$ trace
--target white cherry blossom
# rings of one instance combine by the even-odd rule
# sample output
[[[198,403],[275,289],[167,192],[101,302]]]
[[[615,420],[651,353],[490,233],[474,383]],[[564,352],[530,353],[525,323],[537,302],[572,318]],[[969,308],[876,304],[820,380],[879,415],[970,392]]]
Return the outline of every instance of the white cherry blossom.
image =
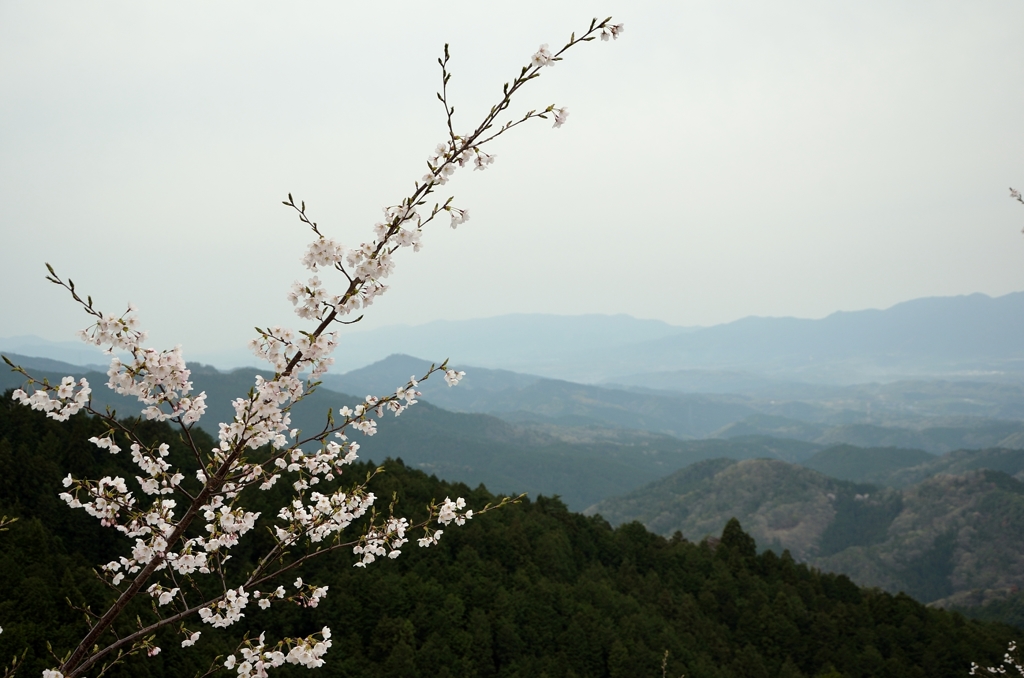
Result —
[[[531,57],[531,62],[535,67],[540,67],[553,65],[553,60],[554,58],[547,44],[542,44],[536,53]]]

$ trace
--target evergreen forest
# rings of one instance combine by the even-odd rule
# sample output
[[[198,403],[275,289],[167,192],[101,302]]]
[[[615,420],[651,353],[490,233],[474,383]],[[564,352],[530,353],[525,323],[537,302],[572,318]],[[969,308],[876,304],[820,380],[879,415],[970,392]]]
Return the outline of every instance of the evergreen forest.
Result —
[[[341,550],[307,564],[299,575],[331,589],[319,607],[276,606],[266,611],[250,605],[241,623],[222,631],[192,621],[187,627],[204,632],[194,648],[180,649],[181,634],[169,629],[154,640],[165,650],[154,657],[131,656],[106,676],[175,677],[201,674],[220,657],[233,651],[244,630],[265,631],[269,640],[332,627],[334,643],[317,675],[375,677],[678,677],[933,677],[966,675],[971,662],[995,663],[1021,629],[926,607],[909,597],[856,586],[846,576],[824,573],[794,561],[789,552],[761,551],[736,520],[729,521],[720,537],[693,543],[678,533],[666,539],[633,522],[613,528],[601,517],[570,512],[557,497],[536,497],[448,528],[438,545],[425,550],[409,544],[400,558],[355,569],[351,553]],[[91,569],[123,552],[125,539],[58,499],[62,477],[135,476],[129,455],[110,456],[87,441],[105,430],[100,421],[80,414],[61,424],[11,401],[9,394],[0,400],[0,515],[18,518],[0,538],[0,661],[25,654],[18,676],[35,676],[55,663],[46,647],[61,656],[85,634],[85,610],[103,611],[113,596]],[[495,500],[487,490],[446,482],[406,466],[398,459],[384,462],[385,472],[373,480],[378,497],[397,497],[400,513],[413,516],[433,498],[463,495],[473,507]],[[183,446],[170,426],[142,422],[137,429],[142,436],[172,443],[171,460],[185,463]],[[240,577],[268,538],[255,533],[234,550],[234,568]],[[251,496],[248,506],[272,516],[287,495],[286,486]],[[138,600],[122,620],[122,634],[155,617],[149,602]],[[306,669],[287,666],[274,675],[306,675]],[[348,471],[358,478],[373,467],[366,461]]]

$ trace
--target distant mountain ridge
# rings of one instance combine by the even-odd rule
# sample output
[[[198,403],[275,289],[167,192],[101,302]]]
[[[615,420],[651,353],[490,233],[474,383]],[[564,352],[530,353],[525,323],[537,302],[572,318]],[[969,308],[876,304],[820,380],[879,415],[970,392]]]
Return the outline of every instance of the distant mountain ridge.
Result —
[[[633,386],[647,386],[639,375],[691,369],[727,374],[726,380],[759,379],[843,384],[921,376],[954,376],[958,378],[1024,374],[1024,291],[993,298],[983,294],[915,299],[886,309],[834,313],[822,319],[772,318],[750,317],[707,328],[681,328],[654,321],[641,321],[625,316],[510,316],[458,322],[439,321],[401,331],[389,327],[345,336],[344,342],[357,354],[383,356],[393,352],[452,359],[454,363],[509,370],[580,382],[612,381]]]
[[[419,388],[425,400],[452,411],[485,413],[515,421],[529,421],[573,426],[586,425],[608,426],[645,430],[685,439],[706,437],[717,429],[756,413],[742,398],[723,395],[639,393],[497,370],[473,367],[457,388],[448,388],[442,380],[421,383]],[[372,365],[340,375],[324,376],[324,385],[335,390],[360,393],[382,393],[391,391],[414,374],[424,373],[430,362],[406,355],[394,355]]]
[[[561,315],[519,314],[455,321],[440,320],[416,326],[392,326],[363,331],[352,328],[342,334],[337,369],[352,371],[393,354],[416,355],[438,361],[448,358],[456,365],[472,365],[585,383],[606,382],[667,390],[727,392],[774,389],[789,383],[847,384],[916,378],[981,379],[1024,379],[1024,291],[993,298],[982,294],[914,299],[883,310],[840,311],[821,319],[749,317],[712,327],[681,327],[655,320],[643,320],[624,315]],[[0,338],[0,350],[85,364],[103,362],[81,357],[88,347],[24,337]],[[188,353],[185,358],[230,367],[255,364],[255,358],[242,346],[234,352]]]
[[[741,459],[764,457],[800,463],[822,450],[828,432],[843,429],[776,418],[766,420],[741,399],[680,394],[634,393],[491,370],[473,370],[456,389],[435,378],[421,383],[424,401],[398,418],[387,415],[373,438],[361,438],[363,458],[402,457],[409,465],[449,478],[474,484],[482,482],[499,491],[557,494],[578,511],[600,500],[624,492],[701,460],[717,457]],[[413,375],[424,373],[427,363],[407,356],[397,356],[360,370],[328,378],[324,387],[293,411],[293,425],[306,432],[321,428],[327,409],[353,404],[369,393],[384,395]],[[201,423],[209,427],[231,418],[230,400],[250,387],[256,371],[241,369],[224,374],[208,366],[192,364],[194,389],[207,391],[209,410]],[[105,389],[106,375],[56,361],[14,355],[34,376],[56,382],[65,374],[88,377],[94,388],[95,407],[110,405],[126,416],[138,411],[138,405]],[[759,421],[762,426],[726,426],[731,435],[715,438],[686,440],[687,435],[704,435],[726,421]],[[0,391],[22,385],[21,375],[0,369]],[[926,436],[926,432],[870,427],[877,435]],[[484,412],[449,411],[430,404],[482,406]],[[1005,423],[989,423],[986,436],[1005,435]],[[760,430],[771,430],[776,436],[760,435]],[[1013,424],[1015,431],[1024,431],[1024,424]]]
[[[17,354],[21,356],[50,360],[64,365],[79,366],[84,366],[96,368],[110,364],[110,359],[98,347],[87,344],[81,341],[64,341],[58,342],[46,340],[34,335],[23,335],[10,337],[0,337],[0,354]],[[32,365],[40,365],[43,363],[35,362]]]
[[[922,298],[897,304],[889,309],[834,313],[820,320],[788,318],[748,318],[690,333],[642,342],[636,348],[644,364],[668,370],[681,365],[724,368],[757,367],[759,372],[839,382],[871,380],[871,376],[903,372],[919,374],[995,370],[1019,373],[1024,365],[1024,291],[993,298],[980,294],[955,297]]]

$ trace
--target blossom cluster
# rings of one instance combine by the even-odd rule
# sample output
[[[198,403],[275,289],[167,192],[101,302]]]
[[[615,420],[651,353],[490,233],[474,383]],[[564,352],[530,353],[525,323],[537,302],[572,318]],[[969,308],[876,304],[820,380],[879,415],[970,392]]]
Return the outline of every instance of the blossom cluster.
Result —
[[[248,604],[249,594],[243,586],[236,589],[228,589],[222,598],[199,610],[200,619],[216,628],[229,626],[244,617],[243,611]]]
[[[118,349],[131,352],[147,339],[147,333],[138,329],[139,322],[133,305],[129,304],[127,311],[120,317],[93,312],[89,304],[89,310],[97,319],[93,325],[79,332],[79,338],[88,343],[96,346],[103,347],[107,350]]]
[[[253,591],[253,598],[257,600],[258,606],[262,609],[267,609],[271,606],[272,602],[275,598],[280,599],[284,599],[286,596],[286,592],[283,586],[279,586],[276,590],[267,594],[263,593],[257,589]]]
[[[313,585],[304,584],[301,577],[295,580],[294,585],[300,592],[295,599],[301,606],[314,608],[318,606],[321,599],[326,597],[329,587],[325,586],[320,587]]]
[[[269,380],[257,374],[253,390],[248,397],[235,399],[232,403],[236,415],[231,423],[220,423],[218,435],[220,444],[214,454],[218,461],[225,460],[241,447],[247,447],[254,450],[268,444],[278,449],[286,448],[289,444],[287,433],[290,429],[290,413],[287,406],[299,400],[303,393],[303,383],[297,378],[288,374]]]
[[[447,370],[444,376],[446,383],[450,386],[456,386],[461,380],[465,375],[464,371]]]
[[[386,556],[392,559],[397,558],[401,553],[400,548],[409,541],[405,536],[409,526],[407,519],[391,517],[383,526],[373,528],[365,534],[358,545],[353,548],[353,553],[362,557],[354,565],[358,567],[365,567],[380,557]]]
[[[438,144],[427,160],[429,172],[422,177],[420,181],[425,186],[442,186],[447,184],[458,168],[463,168],[471,165],[474,170],[486,170],[494,161],[496,156],[485,152],[478,146],[469,141],[473,134],[465,135],[454,135],[449,141]],[[417,216],[413,211],[409,216]]]
[[[348,527],[351,523],[366,514],[377,498],[373,493],[349,492],[340,489],[331,494],[327,495],[316,492],[311,493],[308,505],[300,498],[293,499],[291,505],[280,508],[278,516],[283,522],[274,527],[276,537],[283,543],[289,543],[296,540],[299,535],[304,535],[313,543],[320,542]]]
[[[309,367],[312,371],[311,378],[315,379],[328,370],[335,360],[329,356],[337,346],[338,336],[336,332],[323,332],[317,335],[302,333],[297,337],[291,329],[275,326],[274,328],[260,331],[260,336],[250,341],[249,346],[255,355],[273,365],[276,371],[283,375],[289,372],[300,373]],[[304,300],[301,307],[296,310],[302,315],[308,313],[306,304]]]
[[[438,513],[437,522],[444,526],[454,521],[458,526],[464,525],[465,521],[473,517],[473,510],[468,510],[464,511],[466,503],[462,496],[453,501],[447,496]]]
[[[21,404],[29,406],[34,410],[46,412],[47,416],[58,421],[65,421],[72,415],[77,413],[88,404],[91,394],[91,389],[87,380],[83,378],[77,382],[79,389],[75,390],[76,383],[73,377],[63,377],[60,387],[45,387],[34,391],[31,396],[21,389],[16,389],[12,395],[13,399]],[[55,399],[50,396],[51,392],[56,394]]]
[[[290,639],[291,642],[283,641],[272,649],[267,649],[265,642],[265,635],[261,634],[256,642],[246,640],[236,653],[228,656],[223,665],[229,670],[235,669],[241,678],[265,678],[268,674],[266,669],[278,667],[286,663],[304,666],[311,669],[321,667],[324,662],[323,657],[331,646],[331,630],[324,626],[320,633],[299,639]],[[288,649],[287,655],[282,649]]]
[[[624,25],[620,23],[615,25],[606,25],[601,31],[600,36],[602,41],[606,41],[610,38],[617,40],[620,35],[624,32]]]
[[[437,523],[445,527],[452,522],[459,526],[465,525],[466,520],[473,519],[473,510],[464,510],[466,505],[465,500],[460,497],[453,501],[448,496],[439,508],[437,515]],[[418,539],[418,545],[425,548],[438,543],[444,531],[439,529],[432,530],[428,527],[424,527],[424,536]]]
[[[157,603],[161,606],[169,604],[178,594],[180,592],[180,588],[176,587],[168,589],[159,584],[154,584],[147,588],[147,590],[151,597],[157,599]]]
[[[112,358],[108,371],[108,386],[118,394],[133,396],[147,406],[142,412],[147,419],[163,421],[179,418],[185,426],[198,422],[206,410],[205,392],[193,397],[189,395],[192,389],[192,383],[179,345],[168,351],[159,352],[154,349],[131,345],[132,360],[126,364],[116,357]],[[165,404],[169,409],[162,409]]]

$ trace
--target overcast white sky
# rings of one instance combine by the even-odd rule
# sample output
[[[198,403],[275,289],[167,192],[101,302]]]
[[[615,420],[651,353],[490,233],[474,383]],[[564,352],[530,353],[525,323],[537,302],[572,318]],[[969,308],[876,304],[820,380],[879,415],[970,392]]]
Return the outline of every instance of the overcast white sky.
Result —
[[[45,260],[111,311],[134,301],[155,345],[204,352],[245,344],[255,325],[298,324],[284,296],[291,281],[305,274],[298,262],[309,235],[279,202],[289,191],[305,201],[325,232],[350,245],[366,240],[381,208],[405,197],[444,132],[436,60],[445,41],[452,44],[456,126],[468,130],[496,99],[501,87],[543,42],[558,46],[595,16],[613,15],[627,26],[620,41],[583,45],[525,90],[513,107],[517,112],[557,102],[572,111],[563,129],[540,123],[498,141],[491,170],[458,175],[449,186],[473,219],[454,232],[443,225],[426,235],[423,252],[403,251],[390,291],[368,313],[366,327],[519,313],[623,313],[685,325],[718,323],[753,314],[819,317],[835,311],[885,307],[914,297],[984,292],[994,296],[1024,289],[1024,207],[1009,200],[1007,186],[1024,187],[1023,3],[1018,0],[602,2],[186,2],[0,2],[0,336],[31,334],[66,340],[87,318],[43,278]]]

